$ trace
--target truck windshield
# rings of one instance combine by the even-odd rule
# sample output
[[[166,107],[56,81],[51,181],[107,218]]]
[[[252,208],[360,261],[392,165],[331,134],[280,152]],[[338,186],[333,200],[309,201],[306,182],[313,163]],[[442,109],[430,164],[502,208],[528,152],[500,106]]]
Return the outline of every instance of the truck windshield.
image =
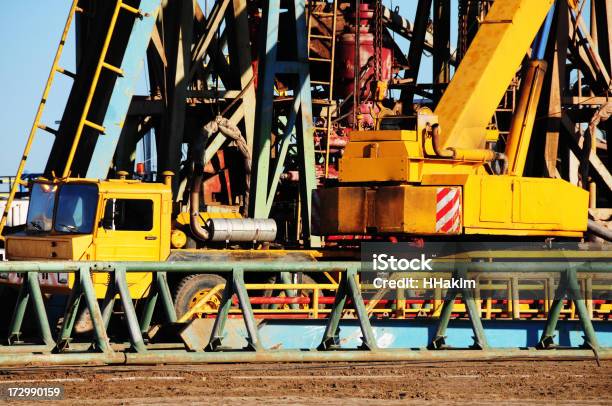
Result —
[[[55,231],[67,233],[80,233],[87,234],[92,232],[94,223],[98,200],[98,190],[96,185],[74,184],[69,184],[61,187],[59,192],[55,220]]]
[[[28,212],[27,218],[26,231],[31,232],[46,232],[51,231],[56,191],[58,186],[54,185],[41,183],[35,183],[32,188]]]

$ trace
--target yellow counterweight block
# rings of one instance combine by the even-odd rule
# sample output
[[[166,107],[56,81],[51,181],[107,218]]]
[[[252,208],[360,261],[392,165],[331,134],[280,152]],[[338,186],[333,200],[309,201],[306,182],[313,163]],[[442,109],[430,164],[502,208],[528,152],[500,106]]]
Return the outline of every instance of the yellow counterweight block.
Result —
[[[342,186],[317,191],[318,209],[317,221],[322,235],[380,233],[392,234],[437,235],[478,234],[486,235],[581,237],[587,226],[585,210],[588,204],[588,193],[562,180],[542,178],[526,178],[511,176],[472,175],[458,174],[454,175],[425,175],[421,185]]]
[[[375,187],[341,187],[318,190],[320,230],[323,234],[360,234],[371,233],[437,235],[450,235],[462,233],[462,188],[457,186],[428,186],[394,185]]]
[[[444,185],[453,184],[461,187],[463,192],[463,225],[465,234],[513,235],[518,236],[548,236],[581,237],[587,226],[588,192],[560,179],[519,177],[503,175],[496,176],[486,175],[432,175],[423,177],[423,185]]]

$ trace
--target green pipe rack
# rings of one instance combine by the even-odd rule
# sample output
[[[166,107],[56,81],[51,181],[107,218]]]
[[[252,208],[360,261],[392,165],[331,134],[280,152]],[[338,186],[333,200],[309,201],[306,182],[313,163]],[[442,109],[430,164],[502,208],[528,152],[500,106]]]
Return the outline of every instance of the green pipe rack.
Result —
[[[611,359],[612,351],[599,345],[577,279],[577,273],[597,273],[612,274],[612,262],[452,262],[433,262],[433,272],[452,273],[454,278],[466,278],[469,272],[504,273],[546,272],[560,274],[560,281],[538,347],[529,349],[492,349],[488,346],[475,299],[470,289],[449,289],[446,294],[436,334],[427,350],[383,349],[378,347],[361,293],[357,277],[363,271],[359,262],[171,262],[54,262],[0,262],[0,273],[15,272],[25,274],[8,330],[7,345],[0,345],[0,366],[32,364],[84,364],[165,363],[299,361],[374,361],[395,360],[490,359],[514,357],[541,358],[584,358]],[[341,279],[321,343],[316,350],[280,350],[266,349],[262,346],[243,276],[253,272],[341,272]],[[195,350],[163,348],[146,342],[144,336],[149,329],[154,311],[159,305],[166,322],[171,324],[177,321],[168,283],[168,273],[213,273],[225,275],[227,282],[208,344]],[[75,280],[58,336],[53,338],[37,274],[42,273],[75,273]],[[565,298],[574,302],[584,335],[583,349],[555,350],[552,339]],[[473,349],[448,351],[444,339],[451,318],[452,304],[460,293],[466,305],[474,334]],[[234,294],[237,298],[248,335],[248,346],[243,349],[229,349],[222,346],[222,338]],[[342,314],[348,300],[352,302],[361,329],[363,345],[357,350],[343,348],[337,336]],[[131,272],[151,272],[154,277],[140,320],[129,292],[126,275]],[[71,344],[77,312],[83,298],[90,314],[93,328],[93,342],[84,347],[80,343]],[[110,342],[108,328],[117,295],[124,313],[130,346]],[[40,345],[18,344],[27,307],[30,299],[39,334]],[[101,305],[96,298],[91,276],[95,272],[108,273],[110,277],[106,296]]]

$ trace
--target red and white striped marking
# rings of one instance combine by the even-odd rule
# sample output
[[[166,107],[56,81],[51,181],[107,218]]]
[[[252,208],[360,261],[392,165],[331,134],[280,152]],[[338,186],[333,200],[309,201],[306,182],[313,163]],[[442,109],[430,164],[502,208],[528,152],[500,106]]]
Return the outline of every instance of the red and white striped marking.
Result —
[[[453,234],[461,232],[461,188],[457,187],[442,187],[437,189],[436,202],[436,232],[443,233]]]

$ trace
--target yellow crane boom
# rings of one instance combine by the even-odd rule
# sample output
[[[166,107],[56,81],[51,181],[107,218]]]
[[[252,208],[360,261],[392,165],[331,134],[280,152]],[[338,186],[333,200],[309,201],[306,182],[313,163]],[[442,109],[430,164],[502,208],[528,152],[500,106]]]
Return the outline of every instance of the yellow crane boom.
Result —
[[[441,148],[480,149],[485,147],[486,128],[509,84],[515,74],[552,5],[555,0],[503,0],[495,2],[483,22],[478,32],[434,112],[438,117],[441,130],[440,143]]]

